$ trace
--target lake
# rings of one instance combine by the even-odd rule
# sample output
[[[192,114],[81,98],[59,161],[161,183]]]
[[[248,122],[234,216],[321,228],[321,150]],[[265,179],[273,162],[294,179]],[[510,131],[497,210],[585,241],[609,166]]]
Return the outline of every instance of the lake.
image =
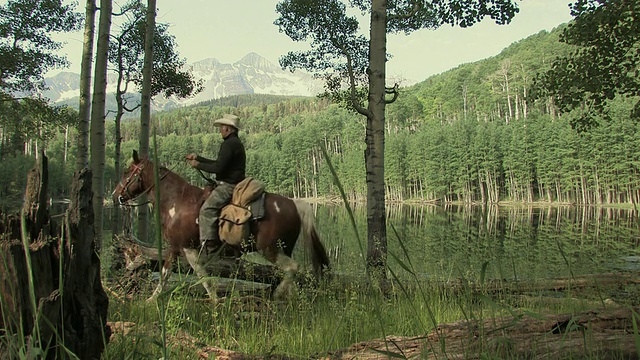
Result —
[[[465,278],[476,281],[486,265],[486,278],[503,279],[532,279],[575,276],[585,274],[640,270],[640,233],[639,224],[634,212],[627,209],[565,206],[555,207],[489,206],[463,206],[411,205],[389,204],[387,208],[387,235],[389,251],[407,266],[412,263],[414,271],[422,276],[441,280]],[[320,236],[330,255],[333,269],[339,273],[364,273],[364,257],[367,247],[365,206],[354,207],[354,215],[360,243],[344,206],[315,204],[316,220]],[[397,273],[407,274],[393,257],[389,256],[389,266]],[[301,257],[302,246],[298,246],[294,256]]]
[[[405,267],[410,265],[419,276],[440,280],[459,279],[478,280],[484,266],[486,279],[540,279],[615,272],[640,270],[640,226],[634,211],[627,209],[566,206],[541,207],[525,206],[453,206],[389,204],[387,208],[387,240],[390,254],[388,264],[399,275],[408,275],[396,258],[403,262]],[[353,212],[358,234],[354,230],[344,205],[314,204],[318,232],[329,254],[333,271],[342,274],[363,275],[367,242],[365,205],[354,205]],[[304,247],[300,241],[295,250],[293,258],[304,263]],[[105,229],[109,227],[109,211],[105,211]]]

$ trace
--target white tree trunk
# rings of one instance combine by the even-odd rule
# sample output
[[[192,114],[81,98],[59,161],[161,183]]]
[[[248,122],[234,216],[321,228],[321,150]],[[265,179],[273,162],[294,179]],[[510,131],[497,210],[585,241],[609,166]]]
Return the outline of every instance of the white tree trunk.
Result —
[[[111,21],[112,4],[112,0],[100,0],[100,15],[97,48],[96,51],[96,60],[92,106],[91,110],[90,141],[91,146],[90,151],[90,155],[92,175],[93,204],[95,220],[94,224],[96,240],[96,246],[99,250],[102,245],[103,212],[104,200],[104,175],[105,153],[105,110],[107,78],[108,51]]]
[[[369,96],[368,103],[369,115],[367,119],[365,160],[367,189],[367,214],[368,238],[367,265],[380,271],[386,268],[387,243],[386,232],[386,216],[384,174],[384,158],[385,114],[386,103],[385,99],[386,53],[386,35],[387,31],[386,18],[386,0],[372,0],[370,39],[369,70]]]
[[[156,5],[156,0],[148,0],[147,5],[145,44],[143,67],[143,79],[141,95],[141,112],[140,123],[141,127],[139,152],[143,156],[149,156],[150,120],[151,82],[153,67],[153,36],[155,27]],[[144,206],[138,208],[138,238],[145,243],[148,239],[148,208]]]
[[[91,73],[93,53],[95,18],[95,0],[86,0],[86,7],[85,26],[84,33],[83,52],[81,66],[80,82],[79,117],[77,145],[77,149],[76,170],[81,170],[88,166],[89,150],[90,110],[90,101]]]

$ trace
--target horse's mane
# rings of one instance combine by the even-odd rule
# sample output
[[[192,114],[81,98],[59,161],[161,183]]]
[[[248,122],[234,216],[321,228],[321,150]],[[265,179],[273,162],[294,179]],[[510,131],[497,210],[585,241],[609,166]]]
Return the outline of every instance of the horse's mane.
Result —
[[[167,166],[163,165],[159,165],[158,167],[158,171],[160,175],[160,177],[171,177],[177,179],[181,182],[183,182],[185,186],[192,187],[201,191],[204,191],[203,187],[196,185],[193,184],[186,180],[184,177],[168,168]],[[150,161],[151,165],[152,164],[154,163]]]
[[[184,178],[164,165],[158,165],[157,168],[158,174],[161,179],[165,178],[165,177],[169,176],[177,178],[186,183],[189,183]],[[141,160],[141,162],[145,161],[147,165],[150,165],[152,169],[156,167],[156,164],[151,160],[147,158],[148,159]],[[153,173],[149,176],[154,176]]]
[[[172,170],[166,166],[161,164],[157,166],[160,179],[163,179],[169,177],[173,179],[183,183],[182,186],[185,186],[193,188],[196,190],[208,192],[206,184],[204,187],[192,184],[188,181],[181,175]],[[156,166],[155,162],[148,158],[143,158],[145,159],[141,159],[141,162],[146,162],[146,164],[151,166],[152,168]],[[209,183],[209,180],[203,175],[203,176]]]

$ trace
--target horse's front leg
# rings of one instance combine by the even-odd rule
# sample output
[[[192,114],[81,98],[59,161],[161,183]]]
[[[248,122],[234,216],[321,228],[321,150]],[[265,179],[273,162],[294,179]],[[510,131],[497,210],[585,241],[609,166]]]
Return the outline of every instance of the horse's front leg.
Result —
[[[172,273],[172,268],[173,262],[175,258],[175,254],[170,251],[167,256],[164,262],[161,270],[159,282],[157,286],[152,294],[147,300],[148,302],[155,301],[165,288],[168,281]]]
[[[201,279],[203,286],[211,300],[215,303],[217,302],[217,296],[216,287],[212,280],[211,281],[210,275],[206,268],[207,260],[211,260],[209,256],[216,256],[214,255],[206,255],[203,251],[199,251],[195,249],[186,249],[185,247],[184,251],[185,257],[199,278]]]

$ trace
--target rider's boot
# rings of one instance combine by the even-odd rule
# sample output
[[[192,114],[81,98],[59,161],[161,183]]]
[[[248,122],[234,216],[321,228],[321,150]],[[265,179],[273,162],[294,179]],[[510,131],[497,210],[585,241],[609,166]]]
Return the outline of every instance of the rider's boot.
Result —
[[[200,240],[205,252],[209,255],[219,250],[222,243],[219,237],[218,221],[218,217],[212,218],[212,227],[217,231],[212,232],[209,238]]]

